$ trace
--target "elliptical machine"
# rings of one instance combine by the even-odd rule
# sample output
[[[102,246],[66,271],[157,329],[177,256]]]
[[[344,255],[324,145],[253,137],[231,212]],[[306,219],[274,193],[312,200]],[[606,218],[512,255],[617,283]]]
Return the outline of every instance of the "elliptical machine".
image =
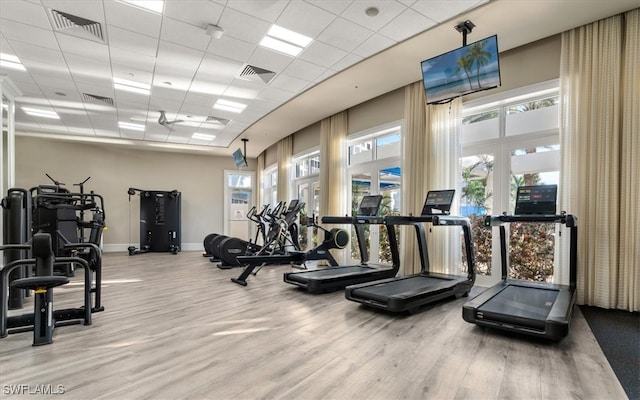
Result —
[[[346,230],[339,228],[334,228],[328,230],[317,224],[317,217],[313,214],[306,226],[310,227],[317,228],[324,232],[324,239],[322,243],[313,249],[307,252],[299,251],[291,251],[286,254],[281,255],[273,254],[262,254],[239,256],[235,259],[244,266],[244,269],[238,278],[232,278],[231,281],[242,286],[246,286],[248,276],[252,274],[256,275],[263,266],[270,265],[280,265],[289,263],[294,266],[304,265],[307,261],[322,260],[327,260],[332,267],[338,266],[337,262],[328,250],[335,249],[343,249],[349,244],[349,235]]]

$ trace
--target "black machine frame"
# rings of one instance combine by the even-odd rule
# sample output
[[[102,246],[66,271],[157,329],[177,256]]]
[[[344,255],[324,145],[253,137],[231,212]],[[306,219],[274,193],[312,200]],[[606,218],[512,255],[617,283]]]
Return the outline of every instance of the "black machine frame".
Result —
[[[386,221],[390,226],[403,225],[409,225],[414,227],[416,235],[421,264],[421,269],[419,273],[348,286],[344,289],[346,299],[376,308],[398,313],[407,311],[412,312],[418,311],[421,306],[449,297],[459,298],[468,295],[475,281],[475,266],[471,228],[469,220],[463,217],[443,215],[424,215],[420,216],[387,216]],[[434,227],[451,226],[460,226],[463,232],[467,267],[467,275],[457,275],[431,272],[425,232],[425,223],[431,223]]]
[[[509,215],[489,216],[485,217],[485,226],[498,226],[500,235],[502,281],[467,302],[463,307],[463,320],[482,326],[558,341],[567,336],[576,296],[577,268],[577,217],[563,213],[559,215]],[[569,262],[569,286],[544,282],[535,282],[508,278],[508,244],[505,224],[516,223],[551,223],[562,224],[569,228],[570,235]]]
[[[169,252],[176,254],[181,251],[181,192],[174,190],[170,191],[154,190],[145,190],[134,188],[128,188],[129,199],[138,192],[140,196],[140,226],[139,230],[140,240],[140,249],[129,245],[128,250],[130,256],[150,252]]]
[[[384,216],[371,215],[376,213],[367,211],[365,215],[347,216],[324,216],[321,220],[323,224],[350,224],[354,226],[361,258],[360,265],[338,266],[321,269],[284,273],[283,278],[284,282],[300,287],[313,294],[331,292],[336,290],[343,289],[347,286],[372,281],[393,277],[398,273],[400,264],[397,239],[394,226],[388,224]],[[364,229],[366,225],[384,225],[390,244],[392,265],[370,264]],[[372,202],[370,198],[376,197],[378,207],[382,196],[376,195],[374,196],[365,196],[361,203],[369,208]]]

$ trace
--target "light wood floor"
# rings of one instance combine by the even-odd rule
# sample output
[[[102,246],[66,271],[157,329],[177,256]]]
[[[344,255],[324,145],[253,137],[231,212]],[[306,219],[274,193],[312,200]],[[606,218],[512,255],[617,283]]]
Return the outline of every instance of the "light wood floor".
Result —
[[[241,287],[229,281],[239,270],[220,270],[195,251],[177,254],[153,253],[130,257],[124,253],[104,255],[104,312],[95,314],[92,326],[76,325],[56,328],[53,345],[31,347],[32,333],[14,334],[0,340],[0,399],[10,398],[8,385],[28,385],[33,392],[37,385],[63,385],[65,395],[32,397],[67,399],[485,399],[618,399],[627,398],[579,310],[575,310],[570,335],[558,344],[502,335],[464,322],[460,311],[465,299],[443,302],[413,316],[399,316],[376,312],[344,299],[343,292],[312,296],[282,282],[282,275],[289,267],[268,267],[249,279],[249,287]],[[55,308],[81,305],[81,286],[68,285],[55,290]],[[25,309],[30,310],[32,299],[28,299]]]

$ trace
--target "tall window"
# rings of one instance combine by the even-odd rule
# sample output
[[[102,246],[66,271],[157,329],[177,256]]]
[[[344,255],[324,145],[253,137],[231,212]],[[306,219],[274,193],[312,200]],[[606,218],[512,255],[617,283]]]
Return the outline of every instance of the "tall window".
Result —
[[[499,244],[496,234],[482,225],[484,214],[514,213],[516,187],[525,185],[558,184],[560,148],[559,143],[559,114],[557,81],[520,89],[518,93],[502,94],[500,98],[491,97],[464,104],[463,109],[461,142],[462,148],[460,185],[462,189],[460,214],[470,217],[473,226],[478,273],[489,278],[480,277],[479,282],[491,283],[500,279]],[[510,274],[512,278],[548,281],[553,277],[555,224],[510,224]]]
[[[263,173],[262,187],[263,193],[262,199],[265,204],[275,205],[277,202],[277,183],[278,179],[277,169],[277,165],[272,165],[265,169]]]
[[[371,194],[381,194],[383,198],[381,209],[381,215],[399,215],[401,204],[401,126],[397,122],[350,136],[348,143],[349,181],[351,185],[350,195],[353,215],[354,215],[363,196]],[[372,225],[367,231],[367,243],[371,261],[388,263],[392,262],[388,238],[382,227]],[[351,256],[356,260],[359,256],[356,240],[351,240]],[[352,230],[352,238],[356,231]]]
[[[319,150],[315,149],[299,155],[294,156],[292,161],[295,168],[294,185],[299,200],[305,203],[305,208],[300,212],[299,239],[301,250],[310,250],[318,245],[318,229],[309,225],[310,219],[319,215],[320,185],[319,177],[320,171],[320,159]]]

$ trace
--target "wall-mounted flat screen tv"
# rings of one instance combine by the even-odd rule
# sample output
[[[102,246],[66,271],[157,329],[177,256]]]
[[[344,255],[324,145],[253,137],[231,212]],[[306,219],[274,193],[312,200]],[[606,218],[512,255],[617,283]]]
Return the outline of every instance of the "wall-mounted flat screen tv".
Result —
[[[435,57],[422,61],[421,66],[427,104],[443,104],[461,96],[480,91],[499,87],[501,83],[497,40],[498,36],[494,35]]]
[[[244,168],[248,166],[245,156],[243,154],[241,149],[239,147],[233,154],[234,161],[238,169],[240,169]]]

